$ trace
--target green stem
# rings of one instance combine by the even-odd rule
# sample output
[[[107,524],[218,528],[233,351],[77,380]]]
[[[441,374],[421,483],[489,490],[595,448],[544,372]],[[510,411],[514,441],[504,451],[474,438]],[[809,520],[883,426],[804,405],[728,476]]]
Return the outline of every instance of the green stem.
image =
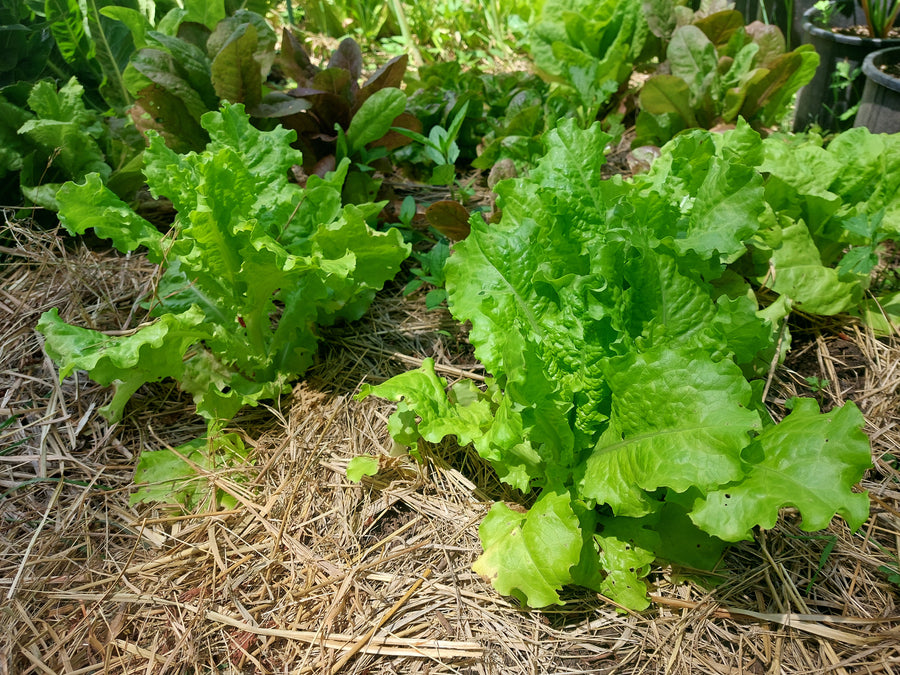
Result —
[[[424,64],[421,54],[412,38],[411,33],[402,4],[401,0],[389,0],[389,4],[396,18],[406,49],[410,54],[414,65],[418,67]]]
[[[485,17],[491,33],[496,44],[505,54],[511,51],[506,42],[506,39],[502,29],[497,3],[493,0],[487,0],[485,3]]]

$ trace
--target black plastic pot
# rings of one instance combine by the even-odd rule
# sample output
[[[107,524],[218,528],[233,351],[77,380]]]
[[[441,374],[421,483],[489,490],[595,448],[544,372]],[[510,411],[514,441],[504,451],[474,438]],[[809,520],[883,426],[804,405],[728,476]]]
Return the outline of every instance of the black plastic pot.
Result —
[[[900,39],[878,39],[838,34],[817,25],[821,13],[813,8],[804,13],[803,29],[807,42],[814,46],[820,57],[820,64],[812,80],[799,92],[795,116],[794,131],[802,131],[815,122],[825,130],[836,131],[851,127],[851,121],[839,119],[860,102],[865,81],[861,68],[866,56],[874,51],[900,45]],[[865,16],[857,6],[852,16],[844,16],[835,10],[831,22],[834,27],[845,27],[857,25],[866,25]],[[847,61],[849,73],[858,73],[852,82],[844,86],[832,87],[839,62]]]
[[[853,126],[864,126],[874,133],[900,133],[900,78],[886,74],[879,68],[883,66],[900,64],[900,47],[894,47],[873,52],[866,57],[863,64],[863,71],[866,81],[859,110]]]

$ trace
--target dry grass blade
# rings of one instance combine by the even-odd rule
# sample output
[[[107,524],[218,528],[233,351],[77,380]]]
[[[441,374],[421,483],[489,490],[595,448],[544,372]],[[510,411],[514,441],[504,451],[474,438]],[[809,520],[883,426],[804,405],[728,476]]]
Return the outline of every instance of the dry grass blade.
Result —
[[[426,312],[420,300],[388,289],[359,324],[328,329],[317,365],[278,406],[244,411],[232,424],[253,448],[254,463],[247,471],[206,474],[203,481],[239,498],[240,507],[185,510],[129,504],[135,457],[144,449],[179,444],[203,432],[189,401],[169,382],[146,386],[133,398],[124,421],[111,427],[95,413],[110,395],[80,374],[59,383],[33,329],[41,312],[55,306],[66,319],[107,331],[129,330],[145,319],[139,301],[154,270],[141,258],[94,252],[24,223],[9,222],[0,276],[0,562],[0,592],[3,596],[0,675],[43,673],[501,673],[505,675],[543,673],[900,673],[900,460],[900,342],[844,327],[794,337],[795,349],[786,366],[773,371],[769,393],[774,407],[795,394],[816,395],[825,406],[855,400],[866,415],[875,466],[862,484],[873,497],[872,516],[860,533],[836,520],[825,533],[806,534],[789,508],[776,528],[729,550],[718,575],[702,580],[683,570],[658,567],[651,578],[656,604],[644,614],[621,613],[593,594],[571,590],[563,607],[529,613],[497,594],[470,570],[479,550],[477,527],[491,500],[514,498],[474,452],[448,442],[432,449],[423,464],[392,456],[385,425],[392,406],[382,401],[353,399],[361,381],[379,382],[431,356],[446,378],[484,378],[461,329],[443,311]],[[383,465],[379,476],[351,485],[343,474],[350,457],[377,453]],[[829,382],[811,392],[808,377]]]

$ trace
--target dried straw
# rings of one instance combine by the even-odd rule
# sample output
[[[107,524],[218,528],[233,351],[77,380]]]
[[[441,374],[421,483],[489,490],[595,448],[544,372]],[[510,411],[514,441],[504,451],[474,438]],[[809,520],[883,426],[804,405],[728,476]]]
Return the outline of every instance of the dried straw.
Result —
[[[252,467],[206,474],[201,479],[238,500],[233,510],[213,503],[191,510],[129,504],[134,465],[140,451],[197,438],[204,426],[172,383],[148,385],[130,402],[124,422],[110,426],[95,412],[110,396],[79,373],[60,384],[33,328],[41,312],[56,306],[66,320],[113,332],[134,327],[145,318],[138,302],[154,269],[142,258],[93,251],[24,222],[8,221],[0,239],[0,515],[2,621],[0,675],[40,673],[707,673],[900,673],[900,615],[897,610],[900,538],[899,340],[880,338],[852,325],[795,335],[794,355],[774,374],[769,393],[774,413],[789,396],[810,392],[805,377],[816,376],[830,383],[817,395],[826,407],[853,399],[865,413],[876,465],[862,484],[872,495],[872,516],[858,534],[837,519],[825,532],[809,535],[798,528],[799,515],[789,508],[776,528],[730,550],[717,575],[702,580],[681,569],[659,568],[652,575],[654,606],[644,613],[623,612],[592,592],[568,591],[565,606],[540,612],[522,610],[470,571],[479,550],[477,527],[492,500],[514,498],[473,452],[447,441],[431,450],[421,464],[391,454],[385,424],[392,406],[376,399],[354,400],[361,381],[378,382],[432,357],[446,378],[483,378],[462,330],[443,311],[426,312],[420,299],[388,289],[359,324],[327,329],[318,363],[290,395],[270,407],[244,411],[232,425],[254,449]],[[350,457],[378,454],[382,472],[355,486],[343,474]]]

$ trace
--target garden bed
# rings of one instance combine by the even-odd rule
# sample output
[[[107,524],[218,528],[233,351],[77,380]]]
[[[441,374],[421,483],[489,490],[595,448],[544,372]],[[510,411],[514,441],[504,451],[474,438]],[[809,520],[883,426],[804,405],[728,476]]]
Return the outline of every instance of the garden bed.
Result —
[[[110,426],[95,412],[111,395],[79,374],[60,382],[33,328],[43,310],[59,306],[61,315],[100,330],[118,330],[129,321],[152,267],[143,257],[93,251],[27,224],[6,219],[0,290],[0,449],[3,632],[0,641],[0,673],[664,673],[894,672],[900,665],[900,459],[900,339],[877,337],[849,319],[794,328],[794,351],[772,377],[767,404],[778,419],[789,396],[815,394],[825,408],[853,400],[864,413],[875,466],[861,483],[872,499],[871,517],[855,535],[837,518],[824,533],[803,533],[797,514],[788,508],[775,528],[729,550],[713,577],[693,578],[689,570],[656,567],[651,575],[652,608],[642,613],[624,612],[592,592],[566,590],[564,607],[528,612],[498,594],[470,569],[480,550],[477,528],[491,501],[514,498],[474,451],[446,442],[430,449],[421,465],[406,457],[386,458],[392,449],[385,423],[393,405],[380,399],[354,400],[362,382],[377,383],[434,357],[439,374],[451,380],[483,377],[462,331],[443,310],[426,311],[422,294],[404,297],[398,287],[387,288],[360,322],[328,329],[315,365],[278,407],[243,410],[231,425],[253,449],[253,467],[202,476],[238,500],[240,507],[191,513],[129,503],[136,455],[143,449],[175,446],[203,432],[190,400],[168,382],[145,386],[130,402],[123,422]],[[354,485],[344,476],[348,460],[363,453],[382,456],[380,474]]]

